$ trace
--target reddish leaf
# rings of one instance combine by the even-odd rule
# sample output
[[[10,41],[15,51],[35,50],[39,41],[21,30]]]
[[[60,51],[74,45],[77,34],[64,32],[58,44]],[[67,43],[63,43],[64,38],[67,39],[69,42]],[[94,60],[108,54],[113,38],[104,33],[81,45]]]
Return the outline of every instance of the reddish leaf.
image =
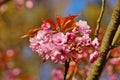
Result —
[[[43,23],[49,23],[51,26],[55,34],[57,31],[58,26],[60,30],[60,31],[64,32],[72,29],[75,27],[76,27],[74,19],[79,15],[70,15],[68,16],[64,18],[63,18],[59,16],[56,17],[57,23],[56,25],[53,20],[49,18],[44,20],[43,19]],[[24,38],[29,36],[30,37],[31,37],[37,34],[37,32],[42,28],[37,28],[29,30],[27,34],[24,35],[20,38]]]
[[[78,16],[80,15],[78,14],[76,15],[70,15],[66,17],[66,19],[73,20]]]
[[[61,31],[63,32],[66,31],[73,29],[75,27],[76,27],[74,19],[79,15],[70,15],[64,18],[57,18],[61,20],[58,21],[60,22],[60,26],[59,26]]]
[[[56,18],[58,26],[61,27],[63,24],[65,20],[66,19],[59,16],[56,17]]]
[[[32,37],[37,34],[37,32],[42,28],[33,28],[35,29],[30,29],[27,34],[24,35],[20,38],[31,37]]]
[[[76,28],[76,24],[75,23],[77,22],[73,21],[70,21],[66,22],[66,23],[62,29],[60,30],[63,32],[68,31],[74,28],[75,26]]]

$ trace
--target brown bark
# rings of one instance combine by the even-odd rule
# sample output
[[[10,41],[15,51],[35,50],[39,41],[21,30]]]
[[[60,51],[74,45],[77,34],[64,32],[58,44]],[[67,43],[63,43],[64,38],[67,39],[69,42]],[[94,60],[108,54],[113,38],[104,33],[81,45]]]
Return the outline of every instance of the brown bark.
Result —
[[[120,0],[117,0],[117,3],[113,12],[112,17],[107,28],[106,32],[102,41],[102,43],[99,50],[101,54],[97,61],[96,60],[92,66],[92,67],[91,71],[86,80],[99,80],[99,77],[101,74],[107,61],[108,61],[108,56],[109,58],[108,54],[110,50],[110,46],[112,46],[112,42],[114,38],[114,36],[117,30],[120,23]]]

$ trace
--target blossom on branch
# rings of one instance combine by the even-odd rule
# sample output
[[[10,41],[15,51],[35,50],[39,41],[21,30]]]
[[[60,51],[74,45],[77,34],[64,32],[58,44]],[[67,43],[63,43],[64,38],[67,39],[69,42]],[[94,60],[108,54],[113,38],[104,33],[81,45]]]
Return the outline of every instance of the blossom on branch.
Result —
[[[90,34],[91,30],[89,25],[88,25],[86,21],[80,20],[77,22],[73,19],[77,16],[75,15],[71,15],[64,18],[58,17],[56,18],[57,22],[57,24],[56,24],[50,19],[44,20],[42,26],[41,24],[41,28],[33,29],[33,31],[29,31],[28,34],[24,35],[25,37],[30,35],[30,48],[32,48],[32,50],[36,52],[42,57],[44,61],[49,59],[50,60],[56,62],[54,63],[60,62],[65,63],[66,60],[69,59],[73,60],[77,62],[79,62],[81,58],[85,57],[86,53],[88,55],[91,53],[87,53],[87,50],[90,50],[92,46],[92,51],[94,48],[95,52],[90,54],[90,62],[92,62],[92,63],[98,58],[99,54],[98,50],[99,46],[99,43],[97,38],[96,38],[92,41],[91,37],[90,39]],[[32,34],[33,32],[33,36]],[[89,49],[86,49],[87,48]]]

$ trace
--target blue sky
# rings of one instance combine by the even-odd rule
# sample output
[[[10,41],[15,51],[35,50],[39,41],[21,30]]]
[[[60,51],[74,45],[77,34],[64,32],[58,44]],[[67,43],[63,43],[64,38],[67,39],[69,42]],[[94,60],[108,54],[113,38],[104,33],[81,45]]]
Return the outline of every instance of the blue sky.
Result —
[[[97,3],[98,1],[101,2],[100,0],[70,0],[70,2],[67,7],[64,13],[62,14],[64,15],[75,14],[79,14],[83,11],[81,10],[84,10],[89,2],[93,2]],[[108,0],[107,3],[109,2],[110,3],[114,5],[115,5],[116,1],[117,0]]]
[[[68,5],[65,12],[64,13],[65,15],[72,14],[80,14],[81,11],[85,9],[83,8],[85,8],[87,4],[87,0],[70,0],[70,4],[68,4]]]

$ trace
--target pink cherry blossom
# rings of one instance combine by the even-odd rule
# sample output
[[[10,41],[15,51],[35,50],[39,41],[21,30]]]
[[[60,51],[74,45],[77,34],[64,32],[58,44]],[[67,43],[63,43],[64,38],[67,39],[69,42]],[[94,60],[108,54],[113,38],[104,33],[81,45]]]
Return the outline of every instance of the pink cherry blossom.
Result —
[[[86,21],[78,20],[80,21],[75,24],[78,26],[78,31],[79,31],[81,35],[88,34],[91,32],[89,24],[88,26]]]
[[[80,28],[76,27],[71,31],[75,34],[78,34],[79,33],[79,29]]]
[[[116,78],[118,77],[114,74],[113,74],[109,76],[109,80],[120,80]]]
[[[8,51],[6,52],[8,57],[10,57],[14,56],[14,52],[15,53],[11,48],[10,50],[6,50]]]
[[[107,68],[106,69],[108,73],[109,80],[118,80],[116,75],[114,75],[113,68],[113,66],[109,65],[105,67]]]
[[[45,60],[49,59],[55,62],[55,63],[59,61],[62,62],[64,62],[67,58],[67,56],[60,51],[64,49],[60,46],[58,45],[56,45],[53,43],[51,42],[53,41],[49,42],[51,41],[47,41],[46,43],[43,43],[45,39],[41,38],[40,36],[38,37],[35,36],[35,37],[30,38],[30,46],[32,49],[32,50],[36,52]],[[46,37],[45,35],[44,37]]]
[[[90,54],[90,53],[87,51],[91,49],[87,49],[87,47],[92,47],[96,50],[98,50],[99,46],[99,43],[97,38],[95,38],[92,42],[90,37],[89,35],[90,31],[91,31],[89,26],[88,26],[86,21],[79,20],[81,21],[77,22],[77,27],[76,27],[71,31],[73,32],[68,32],[64,33],[62,32],[52,33],[52,28],[50,28],[50,24],[48,23],[43,23],[41,26],[41,31],[40,29],[34,37],[30,37],[30,48],[32,48],[32,50],[36,52],[42,57],[43,61],[48,60],[48,59],[54,62],[55,63],[59,62],[64,63],[67,59],[71,59],[77,62],[79,62],[81,58],[86,57]],[[90,55],[90,62],[92,62],[92,63],[96,60],[99,55],[99,53],[100,52],[96,51]],[[93,52],[93,49],[92,50]]]
[[[114,58],[110,59],[110,63],[115,64],[119,62],[120,61],[120,57],[118,58]]]
[[[34,4],[33,5],[33,1],[29,0],[27,0],[25,4],[27,8],[32,8]]]
[[[64,77],[62,71],[58,69],[53,69],[52,73],[51,73],[53,80],[63,80]]]
[[[99,49],[99,43],[98,38],[96,38],[91,42],[93,43],[91,43],[93,47],[97,50]]]
[[[77,45],[84,46],[90,46],[91,42],[91,37],[90,39],[89,35],[83,35],[82,37],[78,37],[75,39],[77,43]]]
[[[52,39],[54,44],[59,45],[63,45],[65,42],[66,44],[67,38],[62,32],[57,32],[59,33],[54,34]]]
[[[31,36],[29,40],[30,42],[30,49],[31,47],[33,51],[37,51],[39,49],[39,45],[40,45],[37,39],[36,40],[36,36],[32,37]]]
[[[14,68],[13,70],[9,70],[5,72],[5,75],[6,79],[4,80],[15,80],[16,77],[20,75],[21,71],[19,68]]]
[[[57,60],[58,61],[61,55],[61,52],[57,50],[54,50],[51,56],[51,60],[54,60],[52,61]]]
[[[109,66],[106,66],[106,69],[111,75],[113,68],[111,65],[107,65]]]
[[[41,27],[43,30],[47,30],[50,29],[50,24],[49,23],[45,23],[41,25]]]
[[[39,43],[44,43],[51,42],[52,39],[51,39],[53,35],[51,30],[42,30],[38,31],[36,38],[38,41],[39,39]]]
[[[18,68],[14,68],[16,69],[13,69],[12,73],[14,76],[18,76],[21,72],[22,71]]]
[[[75,38],[76,37],[74,33],[71,33],[67,32],[66,34],[67,38],[67,42],[73,42]]]
[[[71,52],[71,47],[68,45],[66,44],[62,46],[62,48],[63,52],[67,54]]]
[[[93,52],[90,56],[90,62],[93,63],[96,59],[97,61],[98,55],[99,57],[99,52],[97,51]]]
[[[25,1],[23,0],[16,0],[16,1],[18,5],[23,5]]]
[[[12,69],[14,67],[14,63],[12,62],[8,62],[6,65],[6,66],[8,69]]]

